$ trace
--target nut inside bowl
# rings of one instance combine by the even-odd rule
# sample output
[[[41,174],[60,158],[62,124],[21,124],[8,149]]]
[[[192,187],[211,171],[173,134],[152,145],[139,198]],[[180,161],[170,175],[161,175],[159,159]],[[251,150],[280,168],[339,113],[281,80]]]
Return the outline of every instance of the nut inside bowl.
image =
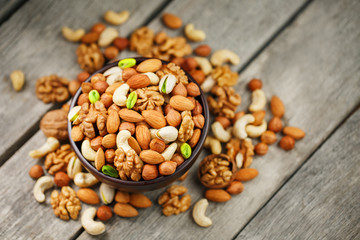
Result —
[[[138,192],[154,190],[165,186],[171,183],[183,175],[193,165],[200,153],[208,131],[209,125],[209,111],[206,98],[200,87],[194,79],[185,71],[184,71],[189,81],[197,84],[200,90],[200,95],[194,98],[201,104],[203,111],[203,115],[205,119],[205,122],[201,132],[200,138],[197,144],[192,150],[191,156],[187,159],[179,166],[178,166],[173,174],[165,176],[160,176],[151,180],[145,180],[141,179],[140,181],[124,180],[118,178],[114,178],[104,174],[96,169],[81,153],[81,141],[75,143],[71,137],[71,132],[73,125],[69,120],[68,125],[69,141],[76,154],[84,167],[100,181],[110,185],[120,190],[131,192]],[[85,82],[89,82],[92,76],[98,73],[103,73],[107,70],[118,65],[119,60],[105,66],[91,75]],[[77,104],[78,99],[82,92],[81,87],[74,96],[70,105],[70,109],[73,109]],[[136,61],[136,65],[150,58],[138,57],[139,58],[134,58]],[[165,61],[162,61],[163,66],[169,63]]]

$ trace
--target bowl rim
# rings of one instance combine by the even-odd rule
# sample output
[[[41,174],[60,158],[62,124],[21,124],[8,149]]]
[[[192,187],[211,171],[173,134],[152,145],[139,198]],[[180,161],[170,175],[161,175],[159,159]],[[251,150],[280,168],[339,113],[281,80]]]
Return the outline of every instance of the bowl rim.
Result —
[[[72,140],[71,135],[72,123],[68,120],[68,131],[69,139],[71,146],[84,167],[93,175],[97,178],[102,182],[104,182],[101,178],[116,185],[121,188],[122,186],[127,187],[143,187],[147,185],[158,184],[169,181],[172,182],[172,179],[177,179],[187,171],[193,164],[197,159],[200,154],[201,150],[206,138],[209,128],[210,119],[210,115],[207,101],[205,95],[200,86],[191,76],[191,75],[181,68],[184,71],[190,82],[194,82],[198,86],[200,90],[200,94],[198,97],[202,100],[203,113],[205,120],[204,126],[203,126],[200,138],[196,146],[192,151],[192,155],[181,164],[176,170],[173,174],[165,176],[160,176],[154,179],[150,180],[143,180],[137,181],[123,180],[120,178],[114,178],[104,174],[96,169],[82,154],[79,148],[76,143]],[[119,59],[106,65],[89,76],[84,82],[89,82],[92,76],[98,73],[103,73],[107,70],[115,66],[118,66],[118,62],[123,59]],[[80,87],[72,98],[70,105],[71,110],[77,103],[79,97],[82,92],[82,88]],[[155,58],[139,57],[129,57],[136,59],[136,65],[148,59],[153,59]],[[168,61],[161,60],[163,64],[168,64]],[[186,170],[183,172],[184,168]]]

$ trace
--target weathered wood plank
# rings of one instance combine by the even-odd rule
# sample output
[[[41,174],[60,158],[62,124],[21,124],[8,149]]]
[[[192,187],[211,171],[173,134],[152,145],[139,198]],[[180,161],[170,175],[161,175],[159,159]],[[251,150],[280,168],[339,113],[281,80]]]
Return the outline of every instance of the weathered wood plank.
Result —
[[[120,3],[116,1],[36,1],[28,2],[7,21],[0,28],[0,57],[3,61],[0,66],[0,71],[4,80],[0,82],[0,99],[2,103],[0,107],[0,123],[2,127],[0,131],[1,135],[7,136],[7,140],[0,145],[0,162],[10,157],[7,153],[11,147],[18,148],[12,145],[23,136],[30,129],[34,127],[44,113],[54,105],[45,104],[35,97],[35,85],[37,78],[54,73],[73,80],[81,70],[77,63],[75,51],[78,45],[66,41],[61,34],[61,27],[66,26],[89,29],[95,22],[102,21],[102,17],[106,10],[111,9],[118,11],[128,9],[132,14],[128,21],[122,26],[116,26],[122,36],[126,36],[132,31],[142,25],[153,12],[166,1],[162,0],[154,0],[149,6],[146,1],[135,1],[127,0]],[[26,83],[23,90],[18,93],[13,90],[8,75],[14,69],[20,69],[24,71],[26,78]]]
[[[360,161],[360,130],[359,126],[360,116],[360,110],[357,110],[335,133],[301,168],[296,174],[255,217],[238,236],[236,239],[360,239],[360,183],[359,179],[360,171],[359,167]]]
[[[289,125],[299,126],[307,132],[307,137],[303,140],[298,142],[294,150],[290,152],[285,152],[276,146],[271,146],[267,155],[254,160],[253,166],[259,170],[260,174],[257,178],[245,184],[245,190],[240,196],[234,196],[232,200],[224,204],[217,204],[211,203],[206,213],[213,221],[213,226],[207,229],[200,228],[193,222],[190,211],[173,217],[163,217],[159,206],[141,212],[139,218],[108,224],[108,229],[104,239],[110,239],[119,236],[127,238],[137,238],[141,235],[149,239],[227,239],[235,237],[238,232],[267,201],[287,179],[352,110],[360,101],[360,97],[358,93],[360,74],[359,70],[360,50],[359,41],[360,31],[356,26],[358,25],[360,4],[355,1],[323,1],[314,2],[256,59],[242,74],[241,78],[242,82],[237,87],[238,92],[242,95],[243,101],[240,109],[245,109],[249,102],[250,95],[245,89],[246,82],[253,77],[260,77],[264,82],[264,90],[268,98],[275,93],[285,102],[286,111],[284,122]],[[191,174],[185,182],[194,201],[202,198],[204,190],[196,179],[197,163],[191,170]],[[148,194],[155,203],[161,191],[159,191]],[[85,232],[78,238],[85,239],[89,237]],[[205,153],[199,157],[204,158]]]
[[[0,12],[0,25],[6,19],[20,6],[26,1],[24,0],[0,0],[0,7],[1,5]]]

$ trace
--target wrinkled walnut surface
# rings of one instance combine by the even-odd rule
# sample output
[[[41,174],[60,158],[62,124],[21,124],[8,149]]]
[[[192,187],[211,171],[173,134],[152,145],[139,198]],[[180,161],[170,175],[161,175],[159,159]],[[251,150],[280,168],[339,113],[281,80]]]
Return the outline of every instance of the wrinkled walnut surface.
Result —
[[[178,140],[182,142],[186,142],[188,140],[193,136],[194,130],[194,122],[192,119],[191,112],[189,111],[183,111],[181,115],[182,115],[182,122],[180,127],[179,130],[178,136]]]
[[[54,152],[48,154],[46,157],[44,164],[45,168],[48,172],[49,174],[53,175],[57,172],[62,171],[66,172],[67,165],[72,157],[75,156],[75,152],[73,152],[69,144],[64,144],[66,145],[63,145],[58,149]]]
[[[234,72],[233,73],[228,65],[223,65],[225,66],[219,66],[215,68],[212,72],[212,76],[214,80],[216,80],[218,86],[222,87],[223,86],[235,86],[238,80],[238,73]]]
[[[141,179],[141,175],[142,169],[144,164],[140,158],[133,149],[128,150],[126,154],[125,153],[122,148],[118,148],[115,152],[114,165],[117,169],[119,173],[120,178],[123,180],[128,180],[130,179],[134,181],[138,181]]]
[[[60,109],[56,109],[58,110],[53,110],[46,113],[40,122],[40,128],[44,133],[47,137],[54,137],[59,140],[64,140],[68,138],[67,123],[68,123],[67,114],[64,110]]]
[[[184,195],[180,200],[179,196],[185,194],[188,190],[186,187],[177,185],[173,185],[164,192],[158,199],[158,205],[162,205],[163,209],[162,211],[165,216],[170,216],[174,214],[177,215],[182,212],[184,212],[190,208],[191,204],[191,196],[189,195]]]
[[[131,51],[135,51],[142,56],[151,57],[151,49],[153,45],[154,38],[155,36],[153,31],[147,27],[141,27],[133,32],[130,39],[130,49]]]
[[[48,75],[50,76],[45,76],[38,79],[35,86],[36,90],[36,96],[45,103],[54,102],[61,102],[66,101],[69,97],[70,95],[67,87],[69,83],[69,81],[65,78],[60,77],[56,75]]]
[[[170,74],[174,75],[176,77],[177,81],[176,83],[182,82],[185,86],[188,84],[188,78],[185,73],[180,67],[173,63],[170,63],[168,64],[160,70],[156,72],[156,73],[160,79],[164,76]]]
[[[91,139],[95,137],[96,135],[94,124],[96,126],[98,130],[100,135],[103,136],[107,134],[106,126],[106,122],[108,115],[107,111],[103,103],[99,101],[98,101],[94,104],[84,103],[81,107],[80,113],[79,114],[79,118],[80,128],[84,135],[90,138]]]
[[[253,158],[254,154],[254,147],[250,138],[247,138],[242,141],[240,152],[243,154],[243,168],[249,168],[252,163]]]
[[[160,94],[158,90],[158,86],[152,86],[150,87],[142,88],[135,91],[137,94],[138,98],[136,103],[134,107],[134,110],[139,111],[150,110],[154,110],[156,106],[161,107],[164,103],[164,97]]]
[[[209,105],[210,110],[216,115],[219,116],[224,116],[230,119],[234,118],[235,114],[235,111],[237,107],[241,103],[241,99],[240,95],[236,93],[234,89],[230,87],[225,86],[223,87],[216,86],[212,88],[211,93],[217,97],[217,99],[214,99],[211,95],[207,98]]]
[[[72,188],[68,186],[65,186],[61,188],[61,193],[60,193],[56,190],[54,190],[51,194],[51,203],[53,210],[54,214],[58,217],[63,220],[69,220],[69,216],[72,219],[76,220],[78,217],[79,213],[81,209],[81,205],[80,201],[77,197],[75,192]]]
[[[82,70],[87,71],[87,72],[92,73],[98,70],[103,67],[105,60],[103,55],[100,49],[97,44],[93,43],[89,45],[83,44],[82,44],[77,48],[76,53],[78,57],[77,60]]]
[[[170,37],[166,36],[165,40],[160,44],[158,46],[154,46],[152,49],[152,57],[158,58],[166,61],[170,61],[172,58],[177,57],[183,57],[192,53],[192,49],[190,45],[188,44],[187,43],[186,38],[182,37]]]

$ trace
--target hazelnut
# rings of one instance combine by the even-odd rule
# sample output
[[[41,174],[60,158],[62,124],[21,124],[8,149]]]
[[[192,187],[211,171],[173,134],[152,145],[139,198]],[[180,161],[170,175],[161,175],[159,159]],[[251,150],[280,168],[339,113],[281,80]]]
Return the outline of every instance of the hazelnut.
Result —
[[[93,88],[91,83],[89,82],[84,82],[81,84],[82,92],[85,93],[89,93]]]
[[[88,72],[84,71],[80,73],[77,75],[77,80],[81,83],[86,81],[90,76],[90,74]]]
[[[126,81],[131,77],[136,74],[137,74],[137,71],[133,68],[125,68],[122,73],[122,80]]]
[[[98,219],[102,221],[106,221],[110,219],[113,216],[111,208],[108,206],[100,206],[97,211],[97,215]]]
[[[115,150],[113,149],[107,149],[105,152],[105,159],[107,163],[113,163],[114,161],[115,154]]]
[[[172,161],[164,161],[166,162],[162,162],[159,166],[159,173],[162,175],[170,175],[174,173],[176,171],[177,163]]]
[[[107,108],[109,108],[113,103],[112,99],[112,95],[110,93],[106,93],[106,92],[102,94],[100,100],[104,105]]]
[[[92,139],[91,138],[90,144],[91,148],[96,151],[101,147],[102,148],[103,148],[102,145],[102,141],[103,137],[102,136],[98,136],[96,137]]]
[[[54,180],[55,184],[59,187],[68,186],[71,180],[69,176],[64,172],[57,172],[56,174],[55,172]]]
[[[282,129],[282,123],[280,118],[278,117],[274,117],[274,118],[270,120],[268,125],[268,129],[276,133],[281,131]]]
[[[227,118],[223,116],[219,116],[215,118],[215,121],[221,122],[219,123],[224,127],[222,128],[226,129],[231,125],[231,121]]]
[[[93,84],[99,81],[106,81],[106,80],[103,74],[102,73],[98,73],[92,76],[90,81],[91,83],[92,84]]]
[[[130,132],[132,136],[135,132],[135,124],[130,122],[122,122],[119,127],[119,131],[123,130],[127,130],[130,131]]]
[[[259,155],[265,155],[267,153],[268,149],[268,145],[262,142],[261,142],[257,144],[256,144],[254,148],[256,154]]]
[[[283,149],[286,150],[290,150],[294,148],[295,142],[294,138],[293,138],[289,136],[284,136],[284,138],[283,136],[279,142],[279,146]]]
[[[205,45],[200,45],[197,47],[196,47],[194,51],[196,55],[200,56],[205,57],[209,56],[211,52],[211,49],[209,45],[203,44]]]
[[[198,85],[193,82],[190,83],[186,86],[187,92],[188,95],[194,97],[199,96],[200,94],[200,90],[198,86]]]
[[[175,58],[171,61],[171,62],[179,66],[182,66],[185,60],[183,57],[177,57]]]
[[[180,153],[175,153],[171,159],[171,161],[175,162],[177,165],[178,166],[180,166],[184,161],[184,159]]]
[[[73,126],[71,130],[71,137],[74,142],[82,141],[84,139],[84,135],[79,126],[77,125],[75,126]]]
[[[167,116],[166,114],[166,120],[169,125],[175,127],[179,126],[182,120],[181,114],[177,111],[173,109],[171,109],[168,112]]]
[[[199,84],[202,84],[205,80],[206,76],[202,70],[194,70],[190,72],[190,74],[195,81]]]
[[[103,32],[106,28],[105,24],[101,23],[97,23],[92,26],[90,31],[92,32],[96,32],[99,33]]]
[[[29,171],[29,176],[34,179],[37,179],[41,177],[41,175],[42,177],[44,173],[42,167],[39,165],[34,165],[34,167],[33,165]]]
[[[108,87],[109,86],[107,82],[105,81],[98,81],[93,84],[93,89],[97,90],[100,93],[98,94],[103,94]]]
[[[118,56],[119,52],[118,48],[117,48],[113,46],[108,46],[110,47],[105,48],[104,55],[108,60],[114,59]]]
[[[269,130],[265,131],[261,136],[261,142],[262,142],[268,145],[272,144],[276,142],[277,138],[275,133]]]
[[[81,106],[85,103],[90,103],[88,95],[88,93],[82,93],[79,97],[77,103],[77,105]]]
[[[73,80],[69,82],[68,89],[71,95],[74,96],[77,91],[80,87],[81,84],[80,83],[78,80]]]
[[[187,97],[187,89],[181,82],[175,86],[171,93],[173,96],[176,95],[180,95],[186,97]]]
[[[262,81],[259,79],[253,78],[255,79],[253,79],[248,83],[248,87],[251,91],[255,91],[255,90],[263,88],[262,87]]]
[[[158,170],[156,165],[149,164],[145,164],[142,171],[142,178],[145,180],[150,180],[154,179],[158,177]]]
[[[150,149],[155,151],[161,153],[165,150],[166,146],[165,142],[160,139],[154,138],[156,139],[152,139],[150,143]]]
[[[203,110],[203,108],[201,104],[197,101],[195,103],[195,107],[192,111],[192,115],[194,116],[200,114],[202,114]]]
[[[128,39],[119,37],[116,37],[113,42],[113,45],[121,51],[126,49],[128,47],[129,43]]]
[[[190,57],[189,57],[184,59],[184,62],[181,67],[186,71],[190,72],[191,71],[195,69],[198,65],[197,61],[194,58]]]
[[[194,116],[193,119],[195,127],[202,129],[204,125],[205,121],[205,119],[203,115],[202,114],[198,114]]]
[[[240,112],[235,113],[235,115],[233,119],[232,118],[232,122],[234,125],[236,121],[240,118],[245,115],[245,112],[242,111]]]

